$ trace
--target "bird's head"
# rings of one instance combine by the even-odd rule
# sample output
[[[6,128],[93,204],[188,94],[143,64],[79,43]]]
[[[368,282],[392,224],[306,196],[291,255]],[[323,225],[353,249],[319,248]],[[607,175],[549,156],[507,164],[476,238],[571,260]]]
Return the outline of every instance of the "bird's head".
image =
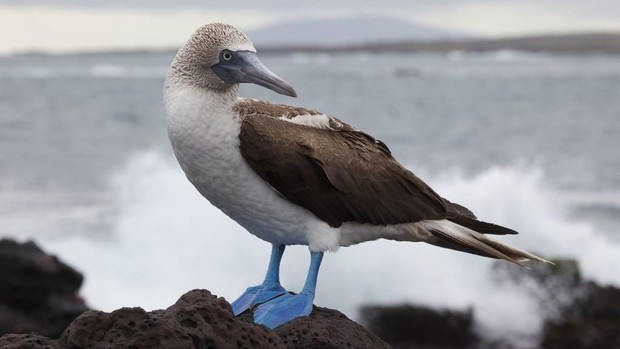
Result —
[[[269,70],[257,57],[255,48],[248,37],[233,26],[221,23],[212,23],[201,27],[194,33],[184,47],[180,49],[172,65],[170,74],[177,78],[198,86],[218,90],[227,90],[234,87],[240,83],[253,83],[267,88],[281,94],[293,97],[297,96],[292,86]]]

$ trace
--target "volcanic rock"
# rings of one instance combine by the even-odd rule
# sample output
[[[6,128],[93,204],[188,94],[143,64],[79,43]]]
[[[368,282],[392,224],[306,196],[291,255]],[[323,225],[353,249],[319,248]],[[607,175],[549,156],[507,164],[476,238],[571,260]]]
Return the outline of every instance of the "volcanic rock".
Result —
[[[22,333],[35,332],[48,337],[58,338],[70,322],[80,314],[88,309],[84,302],[77,293],[84,279],[81,274],[58,259],[45,253],[33,242],[20,243],[3,238],[0,242],[0,335],[8,333]]]
[[[299,318],[283,325],[274,330],[255,324],[249,312],[238,317],[234,316],[227,301],[223,298],[215,296],[206,290],[193,290],[182,296],[176,303],[165,310],[158,310],[147,312],[140,308],[124,308],[108,313],[91,310],[84,313],[71,323],[59,339],[55,342],[35,334],[25,335],[7,335],[0,338],[0,348],[5,349],[65,349],[88,348],[144,349],[149,348],[172,349],[243,348],[369,348],[389,348],[389,346],[373,334],[337,311],[324,308],[315,308],[311,316]]]
[[[476,348],[478,339],[474,331],[473,309],[464,311],[441,309],[432,309],[427,307],[405,304],[390,306],[364,306],[361,310],[361,319],[365,326],[395,348],[411,348],[415,347],[428,348]]]

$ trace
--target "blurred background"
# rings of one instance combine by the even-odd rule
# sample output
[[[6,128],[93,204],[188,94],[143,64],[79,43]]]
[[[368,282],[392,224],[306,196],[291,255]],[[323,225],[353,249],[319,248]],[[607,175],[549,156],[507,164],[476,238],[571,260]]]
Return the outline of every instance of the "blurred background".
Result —
[[[520,230],[520,235],[501,240],[550,258],[576,258],[584,277],[603,285],[620,286],[620,19],[620,2],[614,0],[524,1],[456,0],[434,1],[314,1],[310,3],[283,1],[256,2],[41,0],[2,0],[0,10],[0,236],[24,241],[32,239],[86,275],[82,293],[90,307],[108,311],[124,306],[140,306],[146,309],[165,308],[191,288],[205,288],[232,301],[248,286],[262,281],[271,246],[253,237],[202,198],[186,180],[172,153],[167,139],[161,99],[162,84],[173,55],[198,26],[213,21],[229,22],[251,36],[264,63],[294,86],[300,97],[294,100],[254,86],[242,86],[241,95],[316,109],[337,117],[385,141],[398,159],[443,195],[472,209],[480,218]],[[517,284],[499,285],[490,277],[492,260],[418,244],[379,241],[343,249],[325,257],[314,304],[335,308],[356,319],[360,305],[411,303],[460,309],[473,308],[480,327],[491,337],[536,338],[545,317],[536,299]],[[293,291],[301,288],[308,266],[306,247],[290,247],[283,261],[283,284]]]

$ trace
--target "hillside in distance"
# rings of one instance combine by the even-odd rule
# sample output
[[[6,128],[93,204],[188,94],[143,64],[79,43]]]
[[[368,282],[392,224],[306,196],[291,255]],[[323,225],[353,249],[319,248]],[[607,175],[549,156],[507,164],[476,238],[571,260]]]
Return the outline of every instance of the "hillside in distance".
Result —
[[[448,52],[456,51],[474,52],[510,50],[564,54],[597,53],[620,54],[620,33],[578,33],[570,34],[537,35],[491,39],[480,38],[470,39],[455,39],[395,41],[390,41],[361,44],[342,45],[337,47],[325,45],[296,45],[262,48],[261,53],[309,52],[324,52],[328,53],[347,52]]]
[[[424,42],[429,41],[462,39],[468,37],[464,34],[434,27],[421,25],[402,19],[386,16],[361,16],[354,17],[319,19],[310,19],[280,22],[248,32],[248,34],[257,48],[307,47],[315,46],[334,48],[342,46],[359,45],[381,42],[416,41]]]
[[[349,52],[353,51],[382,52],[434,52],[515,50],[537,52],[566,53],[586,53],[590,52],[611,53],[620,53],[620,32],[604,32],[547,34],[493,38],[484,38],[439,28],[416,24],[407,20],[386,16],[362,16],[356,17],[300,20],[281,22],[251,31],[248,33],[257,48],[264,53],[297,52]]]

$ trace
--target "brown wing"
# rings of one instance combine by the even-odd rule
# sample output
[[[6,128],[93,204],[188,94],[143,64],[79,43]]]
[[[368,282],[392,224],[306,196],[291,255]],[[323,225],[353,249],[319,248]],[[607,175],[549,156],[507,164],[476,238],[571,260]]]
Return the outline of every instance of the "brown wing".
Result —
[[[334,228],[348,221],[381,225],[415,222],[425,219],[443,219],[456,214],[449,207],[450,203],[443,199],[421,180],[394,160],[386,146],[368,135],[355,130],[346,124],[338,130],[306,126],[258,114],[244,116],[240,134],[240,146],[242,155],[254,171],[272,187],[292,202],[307,209]]]

